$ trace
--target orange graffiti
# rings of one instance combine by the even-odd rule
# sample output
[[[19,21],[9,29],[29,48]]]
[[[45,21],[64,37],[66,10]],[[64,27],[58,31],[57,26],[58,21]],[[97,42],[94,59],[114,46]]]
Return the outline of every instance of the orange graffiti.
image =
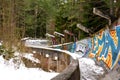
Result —
[[[97,59],[96,57],[97,61],[101,61],[101,59],[104,63],[106,59],[105,58],[103,54],[102,57],[97,57]]]
[[[110,30],[110,34],[116,46],[118,45],[118,39],[116,35],[116,31],[114,30]]]
[[[109,69],[110,67],[111,69],[112,63],[112,56],[111,52],[109,52],[105,62]]]
[[[89,55],[90,58],[94,58],[95,56],[95,54],[91,53]]]
[[[97,56],[100,56],[100,54],[103,48],[103,45],[101,45],[100,47],[99,45],[98,51],[96,53]]]
[[[103,35],[103,31],[104,32],[102,29],[99,33],[99,34],[98,38],[101,39],[102,39]]]

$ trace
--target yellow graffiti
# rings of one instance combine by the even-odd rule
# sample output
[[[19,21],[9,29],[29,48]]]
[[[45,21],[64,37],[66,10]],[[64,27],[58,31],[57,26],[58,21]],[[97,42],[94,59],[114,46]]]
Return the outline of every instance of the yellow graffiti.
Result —
[[[103,61],[106,65],[108,68],[113,69],[114,66],[115,68],[115,66],[120,59],[119,60],[120,54],[120,25],[115,28],[111,30],[112,29],[108,30],[108,29],[101,30],[95,34],[92,40],[92,51],[89,55],[89,57],[94,58],[98,61]]]
[[[104,31],[102,29],[99,33],[98,39],[100,39],[100,41],[103,37]]]
[[[115,45],[118,46],[118,40],[117,35],[115,30],[110,30],[110,34],[113,40]]]
[[[111,69],[112,63],[112,55],[110,51],[108,54],[105,62],[109,69],[110,67]]]
[[[99,45],[98,51],[96,53],[97,56],[100,56],[100,54],[103,48],[103,43],[100,47]]]
[[[90,58],[94,58],[95,56],[95,54],[94,53],[90,53],[89,56]]]

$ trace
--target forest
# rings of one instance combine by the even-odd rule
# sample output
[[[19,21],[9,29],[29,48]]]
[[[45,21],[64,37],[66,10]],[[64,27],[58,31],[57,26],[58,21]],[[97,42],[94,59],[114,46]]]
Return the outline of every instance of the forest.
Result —
[[[53,34],[54,31],[60,32],[60,33],[64,34],[65,29],[66,30],[73,34],[77,39],[81,39],[85,37],[89,36],[89,34],[83,31],[76,27],[76,26],[79,22],[81,24],[91,31],[92,34],[96,32],[103,27],[108,24],[108,20],[106,20],[106,19],[94,14],[93,12],[93,8],[96,8],[103,12],[106,15],[110,16],[110,18],[112,22],[116,20],[120,15],[120,0],[0,0],[0,40],[5,42],[8,46],[17,42],[22,38],[26,37],[39,38],[43,38],[47,37],[44,35],[47,33]],[[69,35],[67,39],[71,39]]]
[[[1,73],[0,80],[58,80],[120,80],[120,25],[113,30],[109,31],[112,24],[116,21],[120,19],[120,0],[0,0],[0,69]],[[99,31],[106,26],[108,27],[103,31]],[[101,78],[109,77],[106,79],[101,79]],[[95,33],[99,33],[96,36]],[[51,79],[46,79],[50,77]],[[114,65],[115,69],[113,70]],[[51,78],[57,77],[54,79]],[[50,74],[55,73],[56,74]]]

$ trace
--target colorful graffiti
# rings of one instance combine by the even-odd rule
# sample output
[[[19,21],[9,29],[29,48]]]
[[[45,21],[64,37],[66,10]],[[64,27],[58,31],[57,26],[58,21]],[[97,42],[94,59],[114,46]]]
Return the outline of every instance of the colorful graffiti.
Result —
[[[66,50],[72,52],[70,53],[82,52],[80,53],[85,53],[86,49],[85,48],[87,45],[89,49],[91,46],[91,39],[85,39],[83,40],[71,43],[67,43],[66,45],[66,43],[61,45],[57,45],[54,47],[53,45],[52,48]]]
[[[90,54],[89,53],[89,57],[93,58],[99,61],[103,61],[107,66],[108,68],[113,69],[114,65],[115,66],[119,59],[120,49],[120,25],[119,25],[115,27],[114,28],[116,29],[108,30],[107,29],[99,31],[97,34],[96,33],[92,40],[92,50]]]

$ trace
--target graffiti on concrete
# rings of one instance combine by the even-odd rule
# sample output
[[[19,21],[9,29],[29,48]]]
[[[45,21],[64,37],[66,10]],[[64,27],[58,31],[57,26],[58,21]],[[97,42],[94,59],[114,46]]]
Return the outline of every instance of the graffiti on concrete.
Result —
[[[99,61],[103,61],[107,66],[108,68],[112,69],[117,63],[119,59],[120,49],[120,25],[119,25],[114,28],[116,29],[109,30],[105,29],[107,30],[102,30],[98,32],[100,33],[96,34],[95,35],[92,40],[92,50],[90,54],[89,53],[89,57],[93,58]]]
[[[76,52],[79,52],[84,53],[85,49],[85,45],[81,44],[82,43],[77,43]]]
[[[80,53],[85,53],[86,50],[86,45],[87,47],[87,48],[91,48],[92,43],[91,45],[91,39],[85,39],[83,40],[71,43],[64,44],[62,45],[58,45],[54,47],[52,45],[53,48],[58,49],[66,50],[72,52],[70,53],[82,52]]]

